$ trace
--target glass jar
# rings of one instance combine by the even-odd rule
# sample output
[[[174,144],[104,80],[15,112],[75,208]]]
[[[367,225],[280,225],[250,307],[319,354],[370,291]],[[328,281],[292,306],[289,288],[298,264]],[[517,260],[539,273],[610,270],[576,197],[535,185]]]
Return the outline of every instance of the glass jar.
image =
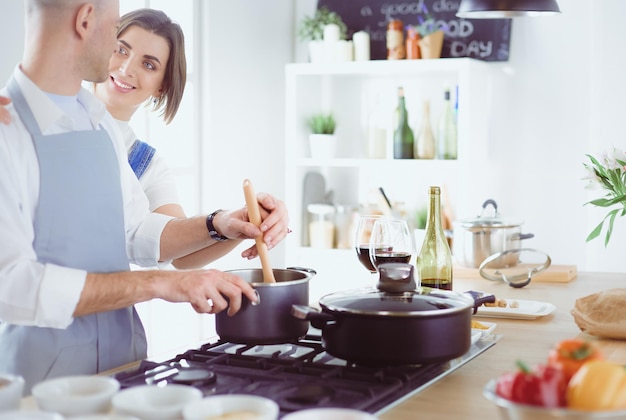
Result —
[[[309,246],[313,248],[333,248],[335,240],[335,207],[329,204],[318,203],[308,204],[307,209],[309,216]]]

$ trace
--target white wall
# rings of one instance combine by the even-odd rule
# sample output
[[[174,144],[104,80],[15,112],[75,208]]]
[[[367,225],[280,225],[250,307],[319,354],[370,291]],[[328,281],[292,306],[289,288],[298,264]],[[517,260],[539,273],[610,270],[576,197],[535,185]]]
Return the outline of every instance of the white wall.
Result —
[[[626,220],[618,220],[609,247],[604,249],[603,238],[587,244],[584,239],[607,212],[581,206],[587,201],[600,195],[599,191],[589,194],[581,180],[586,153],[597,154],[612,145],[624,148],[626,144],[619,121],[623,110],[624,84],[620,82],[626,61],[620,49],[626,38],[626,29],[619,19],[626,14],[626,3],[618,0],[587,1],[583,0],[560,0],[562,15],[549,18],[519,19],[514,22],[509,63],[501,66],[494,94],[494,109],[492,133],[490,139],[493,167],[493,195],[500,205],[502,212],[525,220],[524,231],[534,233],[536,237],[525,242],[529,246],[548,251],[556,264],[576,263],[581,270],[626,272],[626,263],[620,256],[626,244]]]
[[[24,45],[24,21],[23,23],[24,10],[23,1],[3,1],[0,5],[0,34],[4,40],[2,48],[2,57],[0,60],[0,84],[4,85],[9,78],[15,66],[21,58]]]

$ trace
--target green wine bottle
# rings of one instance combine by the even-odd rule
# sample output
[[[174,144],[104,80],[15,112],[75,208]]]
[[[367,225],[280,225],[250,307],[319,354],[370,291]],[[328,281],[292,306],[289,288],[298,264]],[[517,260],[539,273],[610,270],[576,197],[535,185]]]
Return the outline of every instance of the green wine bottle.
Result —
[[[406,109],[405,102],[404,92],[402,87],[398,87],[398,105],[396,109],[396,127],[394,132],[393,153],[395,159],[413,159],[414,139],[413,133],[408,123],[408,113]]]
[[[424,240],[417,261],[417,266],[420,278],[420,285],[423,287],[430,287],[448,290],[452,290],[453,274],[452,258],[450,248],[446,239],[442,224],[441,213],[441,207],[440,188],[432,185],[429,189],[429,201],[428,214]]]

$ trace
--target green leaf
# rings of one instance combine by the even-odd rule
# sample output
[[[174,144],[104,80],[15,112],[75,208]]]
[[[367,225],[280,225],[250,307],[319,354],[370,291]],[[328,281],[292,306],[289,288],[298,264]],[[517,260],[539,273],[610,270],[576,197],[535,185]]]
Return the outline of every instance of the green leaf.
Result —
[[[587,236],[586,241],[587,242],[588,242],[594,239],[600,235],[604,221],[604,220],[598,224],[591,233]]]
[[[618,208],[609,213],[611,216],[609,220],[609,222],[605,239],[605,248],[608,244],[613,230],[613,226],[615,218],[618,212]]]
[[[336,122],[332,114],[318,114],[311,117],[307,122],[308,125],[312,133],[317,134],[333,134],[335,130],[336,126]]]
[[[599,198],[601,199],[596,199],[591,201],[585,204],[592,204],[599,207],[608,207],[614,204],[611,200],[604,198]]]

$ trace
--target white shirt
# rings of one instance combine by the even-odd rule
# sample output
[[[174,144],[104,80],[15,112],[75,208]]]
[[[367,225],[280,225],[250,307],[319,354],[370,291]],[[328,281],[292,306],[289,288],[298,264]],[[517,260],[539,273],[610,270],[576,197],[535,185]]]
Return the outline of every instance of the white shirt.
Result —
[[[149,201],[149,207],[150,211],[154,211],[158,207],[168,204],[179,204],[179,197],[174,175],[166,162],[162,159],[157,149],[152,159],[139,181]],[[123,137],[128,154],[133,144],[138,138],[127,121],[115,120],[117,122]]]
[[[10,112],[12,121],[10,125],[0,124],[0,322],[46,327],[65,328],[73,321],[72,314],[80,297],[86,278],[86,271],[49,264],[39,264],[33,247],[35,211],[38,203],[40,182],[38,160],[31,136],[14,109],[12,104],[5,108]],[[102,103],[86,90],[81,89],[77,98],[87,111],[94,127],[102,126],[109,133],[118,157],[122,187],[127,245],[126,251],[132,263],[142,266],[156,266],[160,253],[160,237],[164,226],[173,218],[149,212],[147,199],[129,164],[119,128]],[[43,134],[48,135],[75,130],[73,121],[58,108],[47,95],[25,76],[18,66],[13,74],[23,93]],[[0,93],[3,97],[8,95],[5,87]]]

